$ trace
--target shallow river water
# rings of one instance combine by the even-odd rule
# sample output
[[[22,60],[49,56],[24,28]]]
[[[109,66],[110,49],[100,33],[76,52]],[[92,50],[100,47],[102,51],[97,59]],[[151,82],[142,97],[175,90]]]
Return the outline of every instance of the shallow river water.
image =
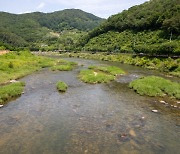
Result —
[[[72,71],[68,72],[52,72],[48,68],[23,78],[20,80],[26,82],[25,93],[21,97],[9,103],[0,110],[0,154],[51,154],[82,154],[86,153],[93,154],[142,154],[160,154],[178,154],[180,150],[180,121],[179,117],[180,113],[179,108],[176,109],[167,105],[163,105],[158,101],[163,100],[170,102],[171,100],[159,98],[155,98],[140,96],[132,90],[128,88],[128,83],[137,78],[144,75],[155,75],[164,76],[156,71],[151,71],[137,67],[123,64],[80,59],[67,59],[72,61],[76,61],[84,65],[78,67]],[[80,70],[85,68],[93,64],[106,64],[119,66],[125,70],[127,74],[118,78],[114,81],[107,84],[102,84],[92,85],[81,82],[77,77]],[[56,89],[56,83],[59,79],[67,83],[69,87],[66,93],[59,93]],[[153,109],[159,110],[159,113],[152,113]],[[179,80],[175,78],[171,80]]]

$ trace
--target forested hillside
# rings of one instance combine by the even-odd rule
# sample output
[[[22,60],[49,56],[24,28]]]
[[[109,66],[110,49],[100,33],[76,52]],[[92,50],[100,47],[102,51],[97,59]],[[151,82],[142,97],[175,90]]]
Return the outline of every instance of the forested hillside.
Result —
[[[39,48],[41,46],[47,46],[47,44],[44,44],[44,40],[46,43],[50,38],[51,40],[49,41],[53,41],[58,39],[57,38],[64,30],[68,30],[83,31],[87,31],[91,30],[97,26],[104,19],[102,19],[91,14],[80,10],[74,9],[69,9],[67,10],[59,11],[51,13],[42,13],[38,12],[18,15],[2,12],[0,12],[0,46],[4,45],[8,48],[21,47],[35,48]],[[57,33],[59,34],[54,34]]]
[[[140,5],[131,7],[131,8],[120,13],[112,16],[106,21],[96,28],[90,32],[83,38],[79,44],[86,50],[99,51],[106,51],[129,52],[136,52],[138,53],[145,52],[149,54],[180,54],[180,35],[179,37],[180,31],[180,0],[151,0]]]

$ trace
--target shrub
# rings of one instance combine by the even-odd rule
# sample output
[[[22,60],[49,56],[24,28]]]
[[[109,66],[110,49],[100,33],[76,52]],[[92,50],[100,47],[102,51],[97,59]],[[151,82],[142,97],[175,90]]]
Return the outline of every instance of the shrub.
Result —
[[[129,85],[129,87],[135,90],[138,94],[142,95],[155,96],[161,96],[168,95],[177,99],[180,99],[180,84],[175,82],[170,81],[160,77],[154,76],[147,76],[149,77],[145,77],[132,81]]]
[[[8,84],[10,85],[1,86],[0,89],[0,104],[4,104],[8,101],[13,98],[15,98],[21,95],[24,89],[25,84],[22,82],[15,82],[17,83]]]
[[[59,92],[66,92],[68,87],[67,84],[61,81],[59,81],[56,85],[57,88]]]

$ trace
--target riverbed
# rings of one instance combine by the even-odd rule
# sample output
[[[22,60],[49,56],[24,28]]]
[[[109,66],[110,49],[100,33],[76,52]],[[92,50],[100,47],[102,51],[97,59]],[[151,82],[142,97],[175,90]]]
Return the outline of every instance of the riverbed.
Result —
[[[180,113],[179,108],[175,108],[168,105],[160,104],[161,99],[169,104],[177,102],[167,98],[155,98],[137,95],[133,90],[128,88],[129,82],[142,76],[152,75],[165,76],[165,74],[133,66],[123,64],[90,60],[71,58],[66,59],[80,63],[78,67],[72,71],[68,72],[61,72],[57,71],[53,72],[46,68],[19,80],[26,82],[25,92],[21,97],[9,103],[0,110],[0,154],[19,154],[23,153],[36,154],[67,154],[82,154],[86,153],[93,154],[118,154],[122,153],[143,154],[159,153],[168,154],[178,154],[180,150],[180,134],[179,129],[180,125],[180,121],[179,117]],[[92,85],[81,82],[78,78],[79,71],[86,68],[90,65],[97,65],[99,64],[105,64],[118,66],[126,71],[126,75],[120,76],[114,81],[107,84],[100,84]],[[69,86],[66,93],[59,93],[56,89],[56,83],[60,80],[66,82]],[[165,77],[178,82],[179,78],[173,78]],[[156,114],[152,110],[159,110]]]

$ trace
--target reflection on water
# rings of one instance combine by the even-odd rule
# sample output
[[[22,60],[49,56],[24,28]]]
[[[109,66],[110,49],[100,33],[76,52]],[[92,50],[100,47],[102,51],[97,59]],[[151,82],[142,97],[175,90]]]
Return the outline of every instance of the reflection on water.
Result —
[[[122,66],[128,74],[119,78],[115,81],[108,84],[91,85],[80,82],[77,77],[80,69],[83,69],[92,64],[107,63],[97,61],[77,59],[70,59],[78,62],[84,65],[71,72],[52,72],[46,69],[24,78],[22,80],[26,82],[25,94],[18,99],[10,103],[0,110],[0,153],[4,154],[31,153],[39,154],[42,153],[46,154],[63,153],[75,153],[79,154],[84,153],[100,153],[104,154],[135,153],[168,153],[173,154],[178,153],[180,141],[179,128],[179,109],[175,109],[161,104],[157,101],[161,98],[154,98],[139,96],[128,88],[128,82],[138,77],[149,74],[156,74],[161,75],[156,72],[147,70],[132,66],[113,63],[111,64]],[[61,94],[58,93],[55,85],[58,80],[66,82],[69,86],[67,93]],[[158,109],[159,113],[152,113],[151,109]]]

